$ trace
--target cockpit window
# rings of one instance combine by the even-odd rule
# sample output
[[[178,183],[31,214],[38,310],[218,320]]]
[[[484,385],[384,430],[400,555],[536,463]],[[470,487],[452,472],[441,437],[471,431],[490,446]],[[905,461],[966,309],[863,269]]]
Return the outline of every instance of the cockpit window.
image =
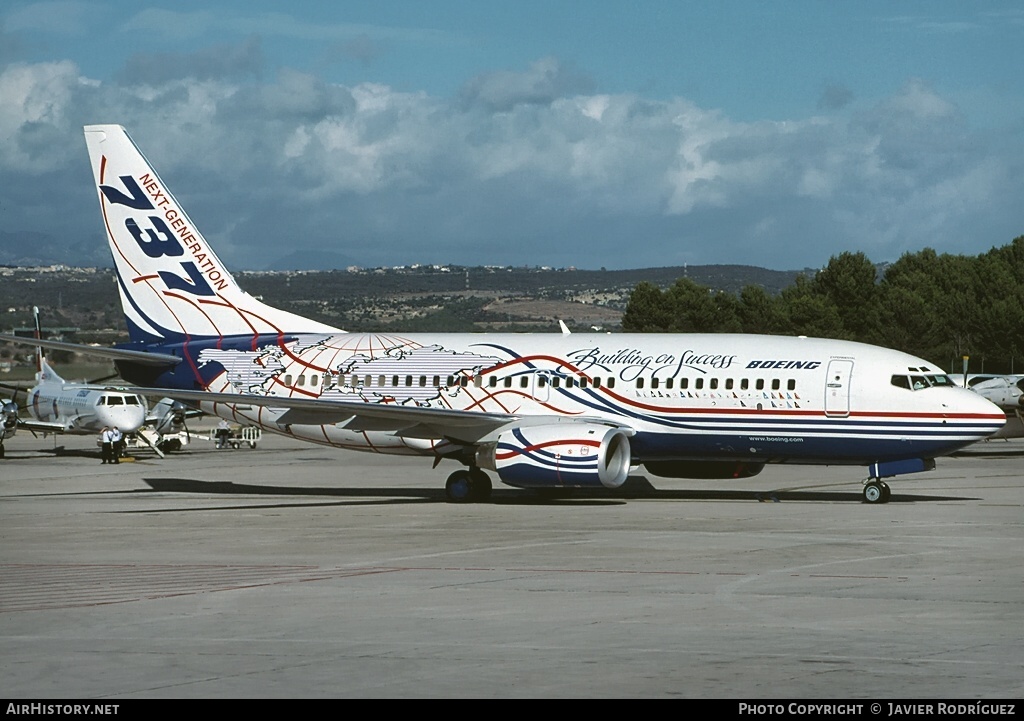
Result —
[[[948,376],[944,375],[913,375],[909,376],[897,375],[891,376],[891,384],[897,387],[909,389],[916,391],[935,386],[947,386],[952,387],[954,384]]]

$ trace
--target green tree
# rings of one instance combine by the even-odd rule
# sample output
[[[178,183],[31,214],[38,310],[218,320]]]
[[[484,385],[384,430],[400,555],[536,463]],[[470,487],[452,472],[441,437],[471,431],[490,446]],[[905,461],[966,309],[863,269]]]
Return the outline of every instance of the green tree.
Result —
[[[795,284],[783,290],[779,296],[781,314],[783,319],[783,329],[786,334],[830,338],[839,338],[844,336],[843,322],[835,305],[829,297],[816,291],[812,282],[802,275],[797,277]]]
[[[672,318],[670,305],[661,290],[651,282],[641,281],[634,289],[630,296],[622,321],[622,327],[625,332],[635,332],[642,333],[663,332],[668,331],[672,323]]]
[[[844,330],[843,337],[869,342],[877,330],[879,294],[876,283],[876,268],[864,253],[844,252],[831,258],[827,266],[816,274],[811,284],[814,292],[827,298],[838,314]]]
[[[785,332],[786,322],[782,314],[778,298],[771,295],[761,286],[753,285],[748,285],[741,290],[737,309],[737,314],[743,333],[774,334]]]

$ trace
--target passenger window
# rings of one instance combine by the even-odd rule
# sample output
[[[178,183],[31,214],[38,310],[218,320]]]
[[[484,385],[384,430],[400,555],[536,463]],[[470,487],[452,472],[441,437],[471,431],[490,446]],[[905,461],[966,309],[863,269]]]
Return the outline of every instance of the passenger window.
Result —
[[[318,385],[319,377],[318,375],[311,375],[310,380],[310,385],[314,387]]]
[[[780,388],[780,380],[778,379],[773,379],[772,382],[772,390],[779,390]]]
[[[284,378],[284,383],[287,387],[292,385],[292,377],[290,374],[286,374]]]
[[[588,379],[585,377],[583,377],[579,379],[579,387],[583,389],[587,388],[588,384]]]
[[[557,388],[560,386],[560,378],[556,376],[551,379],[551,383],[552,387]]]
[[[600,388],[601,386],[601,379],[598,377],[596,377],[592,379],[592,384],[594,388]]]
[[[606,388],[613,389],[615,386],[615,378],[610,376],[607,380]]]
[[[543,374],[537,375],[537,385],[542,388],[547,386],[547,376]]]
[[[729,390],[733,389],[734,383],[733,379],[730,378],[725,380],[725,389]]]
[[[427,383],[427,378],[424,374],[419,377],[419,386],[422,387],[426,387]]]
[[[791,391],[795,390],[796,386],[796,382],[795,379],[789,379],[787,385],[787,389]]]
[[[665,384],[666,389],[672,389],[674,384],[674,380],[673,378],[670,378],[666,379]]]
[[[298,380],[297,385],[300,386],[304,386],[305,384],[305,377],[303,373],[298,376]]]
[[[756,389],[759,390],[763,390],[764,388],[764,379],[760,378],[756,380]]]
[[[718,383],[719,379],[715,378],[711,378],[709,384],[710,389],[714,390],[718,388]]]
[[[512,386],[512,380],[511,376],[504,378],[504,387],[507,388],[511,388]]]
[[[523,375],[520,379],[520,387],[524,389],[528,387],[529,383],[529,377],[525,375]]]
[[[696,390],[700,390],[703,389],[704,385],[704,379],[702,378],[697,378],[696,377],[694,386]]]
[[[659,387],[659,379],[655,377],[651,379],[651,388],[652,390],[660,388]]]
[[[688,378],[685,377],[680,379],[680,389],[687,389],[688,387]]]
[[[743,390],[748,390],[749,388],[749,380],[745,378],[740,380],[740,389]]]
[[[570,388],[574,387],[575,383],[574,382],[574,378],[570,377],[566,377],[565,382],[566,388]]]
[[[636,379],[636,388],[639,389],[643,389],[644,387],[644,380],[642,377]]]

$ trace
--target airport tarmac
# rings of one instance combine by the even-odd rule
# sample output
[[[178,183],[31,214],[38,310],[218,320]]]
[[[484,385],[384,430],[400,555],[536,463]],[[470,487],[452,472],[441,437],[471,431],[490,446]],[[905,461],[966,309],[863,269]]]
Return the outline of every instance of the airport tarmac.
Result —
[[[623,697],[857,699],[1022,698],[1024,692],[1024,441],[990,442],[954,458],[939,459],[937,470],[896,479],[887,506],[861,503],[861,468],[777,466],[742,481],[668,480],[635,473],[619,493],[589,493],[555,501],[497,484],[490,504],[454,505],[444,502],[443,481],[458,466],[336,450],[266,436],[256,449],[218,450],[202,440],[163,460],[140,450],[135,462],[101,466],[93,438],[45,439],[19,433],[0,462],[0,679],[4,697],[30,699],[401,697]]]

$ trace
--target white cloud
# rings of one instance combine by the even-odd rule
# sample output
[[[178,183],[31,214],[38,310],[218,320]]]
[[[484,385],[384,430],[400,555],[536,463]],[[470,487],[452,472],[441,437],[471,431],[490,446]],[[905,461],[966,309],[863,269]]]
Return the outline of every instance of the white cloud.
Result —
[[[0,70],[0,184],[29,198],[85,196],[81,207],[68,203],[60,218],[24,211],[16,202],[5,220],[9,230],[97,227],[80,125],[97,122],[123,123],[227,260],[258,267],[294,250],[339,250],[366,264],[414,260],[575,264],[584,267],[661,264],[681,257],[693,262],[752,262],[778,267],[817,265],[841,250],[864,249],[875,260],[893,260],[900,252],[928,245],[956,253],[969,239],[964,230],[990,220],[1008,194],[1021,193],[1019,136],[1000,144],[969,128],[955,105],[918,80],[871,108],[851,115],[744,124],[681,99],[654,101],[632,95],[588,94],[563,77],[559,63],[544,58],[525,72],[484,75],[469,85],[470,104],[368,83],[346,88],[297,71],[283,71],[268,83],[227,77],[150,79],[117,85],[89,81],[69,62],[12,65]],[[987,245],[1007,243],[1012,237],[995,237]]]

